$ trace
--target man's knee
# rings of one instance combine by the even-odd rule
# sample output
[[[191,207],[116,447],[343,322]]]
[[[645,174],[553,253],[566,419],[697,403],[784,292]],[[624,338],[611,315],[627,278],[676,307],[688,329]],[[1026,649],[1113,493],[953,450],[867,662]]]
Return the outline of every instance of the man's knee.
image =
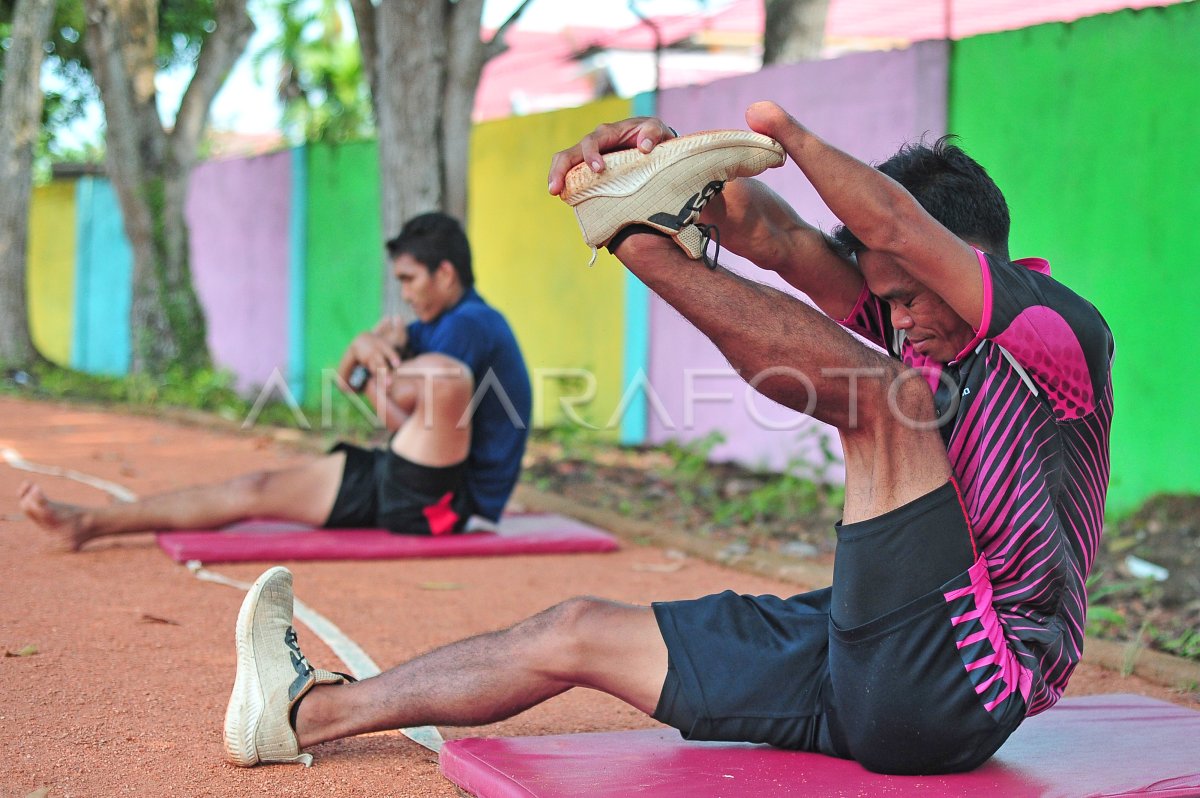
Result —
[[[436,353],[428,353],[419,356],[406,363],[404,368],[406,372],[423,377],[424,390],[418,392],[417,398],[418,406],[428,405],[437,410],[461,414],[469,405],[474,391],[474,377],[469,367],[460,361],[447,355]]]
[[[543,613],[545,649],[543,653],[543,664],[549,675],[566,680],[575,680],[595,664],[597,643],[604,637],[596,632],[616,620],[616,615],[623,607],[613,602],[589,596],[574,597],[557,605]]]
[[[415,390],[416,404],[413,415],[421,414],[421,418],[433,418],[433,414],[454,423],[466,413],[475,390],[475,379],[469,367],[461,361],[444,354],[428,353],[409,360],[401,369],[407,377],[419,379],[419,390]]]

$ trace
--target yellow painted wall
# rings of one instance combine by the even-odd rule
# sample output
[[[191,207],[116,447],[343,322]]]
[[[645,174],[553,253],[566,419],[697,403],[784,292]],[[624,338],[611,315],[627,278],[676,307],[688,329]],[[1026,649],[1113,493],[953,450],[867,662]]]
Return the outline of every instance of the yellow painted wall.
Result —
[[[59,181],[34,189],[30,210],[28,247],[27,287],[28,307],[33,342],[40,352],[53,362],[66,366],[70,365],[73,334],[76,249],[76,181]]]
[[[524,352],[534,386],[534,426],[550,426],[565,420],[559,396],[582,396],[594,378],[595,399],[571,407],[586,422],[605,427],[618,407],[624,387],[622,383],[624,328],[624,268],[604,250],[592,268],[587,267],[590,251],[583,242],[573,211],[546,191],[547,174],[552,153],[574,143],[600,123],[631,116],[631,101],[613,98],[574,109],[483,123],[473,128],[468,225],[474,258],[477,287],[483,296],[506,315]],[[554,371],[581,369],[592,376],[556,377]]]

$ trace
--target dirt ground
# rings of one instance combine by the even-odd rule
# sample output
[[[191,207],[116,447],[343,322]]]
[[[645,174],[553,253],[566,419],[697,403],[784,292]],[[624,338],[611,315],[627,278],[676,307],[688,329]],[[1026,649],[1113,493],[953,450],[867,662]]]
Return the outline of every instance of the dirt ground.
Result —
[[[190,795],[457,796],[457,790],[439,776],[433,754],[393,732],[317,746],[315,767],[279,766],[242,770],[221,759],[221,722],[234,671],[233,624],[242,595],[231,588],[199,581],[164,555],[147,534],[94,544],[79,554],[66,553],[16,511],[15,492],[28,475],[0,463],[0,651],[0,674],[7,688],[0,699],[0,796]],[[795,593],[796,585],[691,558],[681,561],[660,548],[627,541],[622,551],[612,554],[411,561],[291,563],[298,597],[340,627],[383,667],[463,636],[507,625],[569,596],[586,593],[634,602],[692,597],[727,588],[754,593]],[[72,469],[116,482],[142,496],[256,469],[285,466],[309,456],[263,435],[217,432],[198,426],[69,406],[0,398],[0,447],[11,447],[29,461]],[[608,696],[578,689],[504,723],[476,729],[442,729],[444,736],[545,734],[652,727],[657,724]],[[1137,693],[1195,706],[1190,698],[1148,681],[1104,670],[1085,659],[1070,685],[1070,696],[1101,692]],[[38,477],[52,497],[89,504],[108,500],[100,491],[61,477]],[[340,667],[330,652],[302,627],[299,640],[316,667]],[[214,570],[250,582],[266,565],[214,566]]]

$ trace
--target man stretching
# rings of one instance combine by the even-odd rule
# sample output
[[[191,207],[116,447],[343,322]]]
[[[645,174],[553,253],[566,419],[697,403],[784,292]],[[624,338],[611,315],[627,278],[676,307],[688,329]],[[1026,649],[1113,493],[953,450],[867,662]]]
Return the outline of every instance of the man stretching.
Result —
[[[86,507],[51,501],[37,484],[25,482],[19,490],[20,507],[35,523],[62,536],[73,551],[97,537],[172,529],[214,529],[246,518],[267,517],[333,528],[384,527],[397,533],[440,534],[460,531],[473,514],[497,522],[519,476],[531,409],[531,389],[524,360],[507,321],[475,292],[470,247],[460,223],[445,214],[431,213],[412,218],[386,246],[397,278],[417,320],[406,326],[390,318],[352,340],[338,367],[339,377],[370,397],[381,420],[393,434],[386,448],[368,450],[343,442],[314,462],[293,468],[249,474],[223,482],[152,496],[136,502]]]
[[[948,141],[907,146],[876,170],[827,144],[771,102],[747,110],[750,132],[719,132],[676,138],[659,120],[637,119],[604,126],[553,159],[548,187],[575,208],[586,241],[610,248],[629,269],[714,341],[735,368],[765,395],[836,427],[844,447],[847,489],[831,587],[787,598],[731,593],[640,608],[587,597],[569,600],[513,627],[445,646],[360,683],[311,667],[295,647],[290,573],[279,567],[264,573],[245,600],[237,625],[238,670],[224,726],[227,756],[237,764],[305,760],[302,748],[353,734],[426,724],[471,725],[494,723],[578,685],[609,692],[694,739],[756,742],[850,758],[877,772],[926,774],[969,770],[988,759],[1025,717],[1045,710],[1059,698],[1082,652],[1086,579],[1100,535],[1108,473],[1113,338],[1095,308],[1049,276],[1046,262],[1009,260],[1008,211],[1003,195],[981,167]],[[829,240],[759,182],[740,179],[782,162],[785,150],[844,226]],[[824,314],[782,292],[737,276],[708,261],[703,249],[719,237],[721,244],[807,293]],[[887,354],[856,341],[843,326],[869,337]]]

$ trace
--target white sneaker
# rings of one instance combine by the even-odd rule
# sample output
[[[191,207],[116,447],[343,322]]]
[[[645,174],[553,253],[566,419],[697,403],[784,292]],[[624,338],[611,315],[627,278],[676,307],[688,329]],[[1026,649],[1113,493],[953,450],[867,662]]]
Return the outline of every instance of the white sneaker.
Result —
[[[716,130],[681,136],[656,145],[649,154],[633,148],[604,155],[605,170],[597,175],[587,164],[579,164],[567,173],[561,199],[574,208],[585,242],[593,249],[593,263],[597,249],[609,243],[621,229],[633,224],[644,224],[672,237],[692,259],[700,259],[708,239],[694,223],[705,204],[731,179],[753,176],[785,162],[784,149],[773,139],[753,132],[737,130]]]
[[[224,741],[227,758],[234,764],[245,767],[272,762],[299,762],[310,767],[313,756],[300,752],[291,717],[293,708],[317,684],[342,684],[354,681],[352,677],[312,668],[300,650],[292,624],[293,607],[292,574],[285,567],[274,567],[262,574],[250,589],[240,609],[236,629],[237,667],[234,685],[225,716]]]

